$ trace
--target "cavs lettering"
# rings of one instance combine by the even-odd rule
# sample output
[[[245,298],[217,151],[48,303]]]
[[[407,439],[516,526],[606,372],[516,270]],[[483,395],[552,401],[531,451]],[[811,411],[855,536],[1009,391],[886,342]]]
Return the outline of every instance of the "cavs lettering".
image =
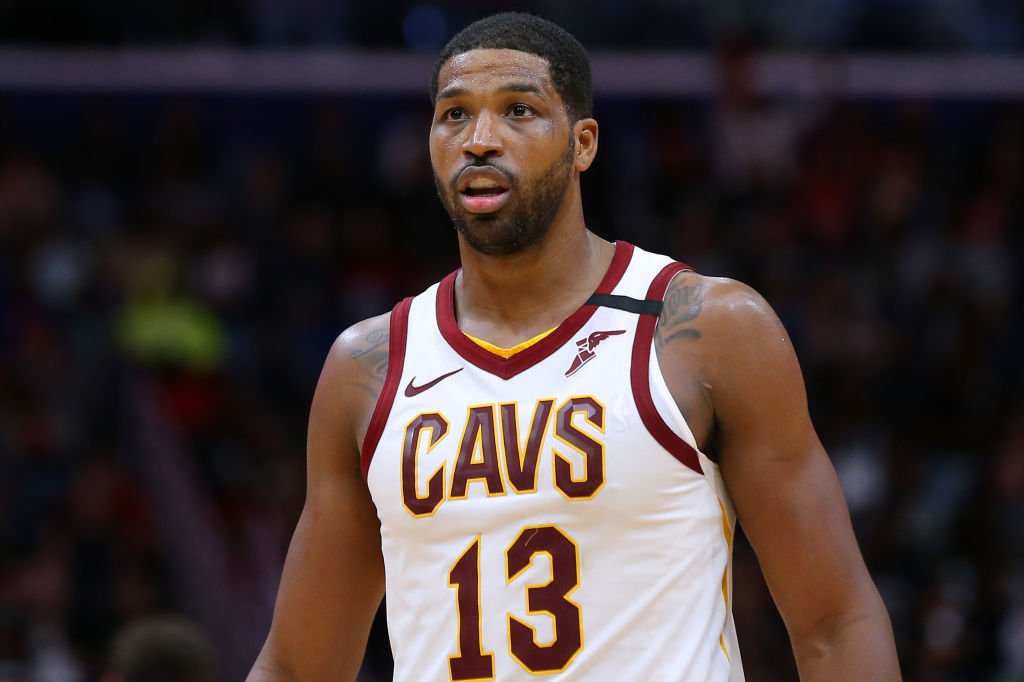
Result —
[[[550,442],[547,454],[552,458],[551,473],[554,487],[570,500],[591,499],[604,483],[604,442],[596,436],[604,433],[605,408],[594,396],[574,396],[555,407],[553,399],[536,400],[527,432],[520,434],[517,403],[486,404],[469,407],[455,451],[454,465],[449,476],[444,454],[437,451],[439,444],[457,427],[441,412],[419,413],[406,427],[403,440],[401,466],[403,504],[414,517],[429,516],[446,500],[466,499],[470,485],[477,484],[484,488],[488,496],[536,492],[543,446]],[[559,449],[569,448],[577,452],[577,465]]]

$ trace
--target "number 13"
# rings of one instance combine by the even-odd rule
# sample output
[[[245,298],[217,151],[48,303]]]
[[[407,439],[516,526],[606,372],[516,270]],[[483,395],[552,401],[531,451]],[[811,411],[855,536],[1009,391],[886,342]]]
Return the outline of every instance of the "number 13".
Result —
[[[579,568],[578,547],[574,541],[552,524],[524,528],[506,552],[506,582],[511,582],[530,566],[537,554],[548,554],[551,566],[551,579],[545,584],[528,586],[526,590],[527,612],[532,615],[547,614],[553,619],[554,639],[548,644],[538,644],[535,629],[512,615],[507,614],[510,653],[517,662],[532,673],[548,673],[562,671],[582,648],[582,621],[580,607],[568,597],[579,585]],[[456,589],[459,655],[449,657],[450,676],[453,681],[494,679],[494,654],[483,650],[480,601],[480,539],[479,535],[461,555],[448,574],[448,585]]]

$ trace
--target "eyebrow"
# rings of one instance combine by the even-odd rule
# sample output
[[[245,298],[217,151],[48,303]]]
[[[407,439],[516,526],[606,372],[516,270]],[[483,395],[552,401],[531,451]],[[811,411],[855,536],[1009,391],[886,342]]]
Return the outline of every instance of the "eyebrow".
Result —
[[[512,82],[503,85],[495,90],[498,92],[514,92],[534,94],[542,98],[546,98],[545,92],[538,86],[534,84],[526,82]],[[436,101],[466,95],[470,93],[468,89],[456,86],[446,88],[436,95]]]

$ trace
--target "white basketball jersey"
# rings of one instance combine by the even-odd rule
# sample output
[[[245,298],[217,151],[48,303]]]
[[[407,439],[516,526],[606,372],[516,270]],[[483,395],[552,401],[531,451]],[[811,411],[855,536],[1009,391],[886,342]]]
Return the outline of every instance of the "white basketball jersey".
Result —
[[[591,300],[536,344],[505,360],[474,343],[459,330],[453,313],[454,273],[415,298],[403,300],[392,312],[388,374],[363,446],[363,470],[380,519],[386,578],[388,620],[397,681],[530,680],[541,674],[553,680],[732,682],[744,680],[730,607],[733,510],[715,464],[698,451],[691,432],[667,389],[652,345],[660,304],[671,278],[686,266],[618,241],[611,266]]]

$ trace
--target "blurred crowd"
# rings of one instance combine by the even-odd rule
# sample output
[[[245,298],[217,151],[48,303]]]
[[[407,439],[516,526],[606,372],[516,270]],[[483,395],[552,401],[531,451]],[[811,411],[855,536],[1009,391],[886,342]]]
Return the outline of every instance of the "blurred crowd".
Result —
[[[327,348],[346,325],[386,310],[457,266],[455,235],[436,198],[426,147],[429,105],[425,100],[379,97],[318,98],[13,93],[0,97],[0,680],[79,682],[98,679],[116,628],[136,618],[178,610],[202,623],[217,643],[226,680],[241,678],[266,635],[279,570],[304,496],[304,433],[309,401]],[[601,235],[671,254],[706,273],[745,280],[763,293],[789,328],[805,373],[814,420],[841,477],[862,549],[891,613],[908,682],[1024,681],[1024,130],[1024,101],[777,101],[757,99],[726,71],[721,94],[712,100],[598,99],[602,150],[583,187],[588,225]],[[736,548],[735,609],[749,681],[794,680],[787,639],[747,545]],[[380,628],[370,641],[365,680],[388,680],[387,637]]]
[[[792,0],[768,3],[746,0],[631,0],[627,12],[619,0],[488,0],[469,3],[446,0],[394,0],[390,2],[364,3],[323,0],[179,0],[175,2],[142,4],[118,0],[7,0],[0,4],[0,42],[58,45],[244,45],[264,47],[300,46],[391,47],[437,50],[454,30],[488,14],[513,7],[556,19],[591,49],[653,48],[694,49],[715,46],[723,36],[744,32],[768,49],[953,50],[1010,52],[1024,50],[1024,6],[1017,0]]]

